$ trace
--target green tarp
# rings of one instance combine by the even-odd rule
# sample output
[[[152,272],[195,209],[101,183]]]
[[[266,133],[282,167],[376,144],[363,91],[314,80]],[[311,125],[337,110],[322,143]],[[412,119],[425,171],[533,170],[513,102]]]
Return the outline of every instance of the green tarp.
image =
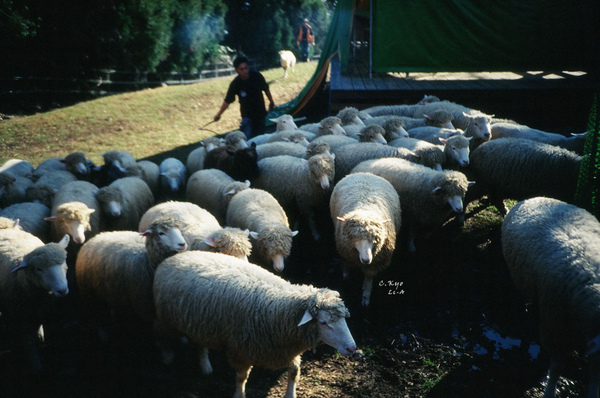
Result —
[[[600,59],[600,11],[600,0],[490,0],[486,1],[448,0],[371,0],[373,9],[372,28],[372,63],[374,72],[453,71],[515,71],[538,70],[597,70]]]

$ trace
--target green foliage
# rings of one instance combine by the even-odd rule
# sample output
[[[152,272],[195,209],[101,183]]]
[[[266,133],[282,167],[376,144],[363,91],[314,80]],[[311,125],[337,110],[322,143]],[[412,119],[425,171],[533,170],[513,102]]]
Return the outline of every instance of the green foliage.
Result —
[[[600,102],[600,95],[598,92],[594,97],[593,105],[590,114],[584,149],[584,154],[582,164],[581,163],[575,202],[577,205],[584,208],[592,213],[598,218],[600,218]]]

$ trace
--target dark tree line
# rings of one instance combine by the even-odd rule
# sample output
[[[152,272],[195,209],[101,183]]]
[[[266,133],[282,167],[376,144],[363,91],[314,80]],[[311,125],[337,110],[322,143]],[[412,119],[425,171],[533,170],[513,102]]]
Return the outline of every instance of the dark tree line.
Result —
[[[282,49],[294,49],[296,34],[302,18],[310,18],[318,43],[326,34],[332,2],[319,0],[90,0],[76,2],[61,0],[0,0],[0,43],[2,54],[0,73],[11,75],[29,73],[46,75],[50,74],[71,75],[95,69],[107,68],[140,72],[181,71],[196,71],[206,62],[213,61],[222,54],[223,44],[252,58],[259,58],[262,63],[275,65],[278,59],[277,52]]]

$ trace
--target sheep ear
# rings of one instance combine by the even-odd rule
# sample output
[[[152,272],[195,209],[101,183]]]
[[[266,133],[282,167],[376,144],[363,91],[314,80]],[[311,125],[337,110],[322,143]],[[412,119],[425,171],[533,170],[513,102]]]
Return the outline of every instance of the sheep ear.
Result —
[[[468,181],[468,187],[469,187],[475,184],[477,182],[475,181]]]
[[[269,118],[270,121],[274,123],[275,123],[279,120],[275,119]]]
[[[251,237],[255,239],[258,239],[259,235],[257,232],[251,231],[250,234]]]
[[[345,218],[341,217],[337,217],[337,220],[341,222],[345,222],[346,220]]]
[[[302,163],[306,165],[307,163],[308,165],[308,160],[306,159],[302,159]]]
[[[286,142],[290,142],[290,139],[288,137],[284,137],[283,139],[282,137],[282,141]]]
[[[441,193],[442,188],[438,186],[439,187],[434,188],[432,191],[433,195],[437,195]]]
[[[250,232],[249,229],[246,229],[243,231],[246,236],[250,236]]]
[[[441,143],[445,145],[447,141],[447,139],[440,137],[438,137],[438,139]]]
[[[256,142],[252,142],[251,145],[252,148],[256,148]]]
[[[11,274],[27,267],[28,265],[26,261],[24,260],[20,262],[17,267],[16,267],[10,272]]]
[[[213,239],[211,238],[205,238],[204,237],[203,242],[212,247],[215,247],[215,243]]]
[[[299,231],[297,229],[296,231],[292,231],[292,237],[296,236],[297,235]]]
[[[16,219],[13,224],[13,228],[18,228],[20,223],[20,219]]]
[[[142,232],[140,232],[140,235],[144,237],[146,237],[150,236],[153,232],[153,230],[152,229],[148,229]]]
[[[58,242],[58,244],[61,248],[65,249],[68,247],[70,240],[70,238],[68,234],[65,234],[62,239]]]
[[[247,188],[249,188],[251,184],[249,180],[245,180],[244,182]]]
[[[423,117],[429,120],[432,120],[432,117],[430,115],[424,114]]]
[[[224,194],[225,197],[232,195],[233,195],[237,192],[235,191],[237,190],[233,189],[225,193]]]
[[[66,160],[64,159],[59,159],[59,162],[64,163],[66,163]]]
[[[56,217],[54,214],[53,216],[47,217],[44,218],[45,221],[52,221],[50,222],[56,221]]]
[[[301,320],[297,326],[301,326],[305,324],[313,319],[313,317],[308,310],[305,310],[305,311]]]
[[[470,141],[475,137],[472,136],[468,137],[464,137],[467,138],[468,141]]]
[[[87,210],[88,214],[91,214],[95,212],[95,209],[89,209]]]

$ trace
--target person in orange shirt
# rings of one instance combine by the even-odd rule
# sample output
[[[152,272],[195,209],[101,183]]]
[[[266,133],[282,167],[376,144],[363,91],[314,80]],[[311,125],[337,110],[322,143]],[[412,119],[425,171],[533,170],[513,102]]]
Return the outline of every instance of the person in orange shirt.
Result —
[[[299,32],[297,37],[297,41],[296,45],[301,47],[301,60],[305,62],[309,62],[309,45],[315,45],[313,32],[312,28],[309,24],[309,20],[305,18],[301,26],[300,27]]]

